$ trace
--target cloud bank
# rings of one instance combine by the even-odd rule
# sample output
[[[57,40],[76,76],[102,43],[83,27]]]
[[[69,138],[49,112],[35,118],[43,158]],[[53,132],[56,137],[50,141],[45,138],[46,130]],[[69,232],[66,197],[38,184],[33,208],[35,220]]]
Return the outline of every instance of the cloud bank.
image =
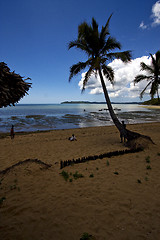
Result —
[[[151,17],[153,20],[151,24],[146,25],[143,20],[142,22],[141,20],[140,26],[139,24],[139,28],[144,29],[142,30],[149,28],[150,26],[153,27],[159,25],[160,25],[160,0],[158,0],[152,7],[152,12]]]
[[[153,5],[152,10],[152,15],[153,21],[153,25],[159,25],[160,23],[160,1],[158,1]]]
[[[127,101],[129,98],[132,102],[136,98],[140,96],[140,92],[144,89],[146,85],[146,81],[143,81],[135,85],[134,84],[134,79],[136,75],[141,74],[145,74],[147,73],[143,71],[140,71],[140,64],[143,60],[146,64],[151,64],[151,57],[146,56],[142,56],[144,57],[133,59],[130,63],[124,64],[121,60],[117,60],[117,59],[108,64],[114,70],[115,76],[115,82],[114,87],[106,78],[105,80],[106,86],[108,90],[110,98],[111,97],[113,101],[115,97],[123,101]],[[99,76],[97,74],[97,79],[93,74],[86,85],[86,89],[88,89],[90,94],[99,94],[103,93],[103,91],[101,85]],[[81,79],[78,84],[81,90],[82,90],[85,73],[82,73],[82,75]],[[149,90],[145,92],[147,93],[145,94],[149,94]]]

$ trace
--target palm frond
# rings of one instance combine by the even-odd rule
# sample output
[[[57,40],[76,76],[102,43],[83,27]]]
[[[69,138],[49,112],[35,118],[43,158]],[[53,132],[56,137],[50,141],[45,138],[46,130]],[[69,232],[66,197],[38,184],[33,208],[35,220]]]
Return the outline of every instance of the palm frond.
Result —
[[[22,79],[25,78],[21,76],[13,71],[14,72],[11,72],[9,67],[4,62],[0,62],[0,108],[3,107],[14,105],[16,103],[27,94],[28,94],[28,92],[31,87],[31,83],[29,82],[27,82],[27,80],[31,80],[30,78]]]
[[[92,67],[92,65],[86,73],[83,81],[83,85],[82,92],[85,90],[85,87],[90,77],[94,71]]]
[[[137,75],[134,80],[134,84],[137,83],[138,83],[143,80],[148,80],[146,81],[151,80],[153,79],[153,76],[142,75],[141,73],[141,75]]]
[[[85,62],[78,62],[78,63],[71,66],[70,71],[69,81],[71,81],[72,78],[80,72],[86,68],[89,62],[87,61]]]
[[[159,69],[159,75],[160,73],[160,51],[157,51],[156,54],[156,63]]]
[[[87,25],[89,24],[84,21],[83,23],[78,26],[78,40],[81,40],[86,38],[86,35],[87,37],[90,32],[91,30],[92,29],[90,25]]]
[[[77,40],[69,42],[68,47],[68,49],[70,49],[74,47],[83,51],[87,53],[86,54],[89,56],[92,55],[92,51],[84,41],[80,40]]]
[[[93,30],[98,32],[98,24],[94,18],[92,18],[92,28]]]
[[[123,52],[109,53],[106,55],[108,60],[112,60],[111,61],[115,59],[119,59],[126,63],[130,61],[131,61],[131,51],[125,51]]]
[[[140,94],[140,99],[142,99],[144,94],[144,93],[149,86],[152,82],[150,81]]]
[[[111,18],[113,14],[111,14],[107,21],[106,25],[101,27],[103,28],[102,29],[100,35],[100,39],[103,40],[101,39],[105,40],[105,38],[108,34],[109,36],[109,23]]]
[[[109,80],[112,85],[114,85],[114,73],[113,69],[109,66],[106,66],[104,63],[102,66],[103,73],[108,80]]]
[[[105,55],[107,53],[111,51],[112,50],[117,49],[121,49],[121,45],[115,38],[109,37],[106,42],[107,43],[103,44],[103,48],[102,46],[101,51],[100,53]]]
[[[146,71],[150,73],[151,74],[155,73],[154,72],[154,71],[153,67],[148,65],[143,62],[140,63],[141,69],[142,71]]]

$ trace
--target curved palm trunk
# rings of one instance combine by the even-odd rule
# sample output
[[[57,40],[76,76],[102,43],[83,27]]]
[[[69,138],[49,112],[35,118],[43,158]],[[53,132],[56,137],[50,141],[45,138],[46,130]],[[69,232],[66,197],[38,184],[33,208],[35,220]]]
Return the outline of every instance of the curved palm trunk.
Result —
[[[97,70],[99,71],[100,78],[104,94],[110,115],[115,125],[119,131],[121,135],[122,134],[128,141],[130,141],[137,138],[141,136],[148,138],[147,136],[144,136],[138,133],[134,132],[131,131],[126,129],[127,128],[124,128],[120,121],[118,119],[115,113],[111,104],[107,89],[102,75],[101,69]]]
[[[99,68],[99,73],[102,86],[104,94],[108,108],[108,109],[110,113],[110,115],[115,125],[118,129],[120,132],[121,133],[127,138],[127,134],[126,129],[125,130],[122,124],[121,124],[116,115],[111,104],[107,89],[105,83],[100,69]]]

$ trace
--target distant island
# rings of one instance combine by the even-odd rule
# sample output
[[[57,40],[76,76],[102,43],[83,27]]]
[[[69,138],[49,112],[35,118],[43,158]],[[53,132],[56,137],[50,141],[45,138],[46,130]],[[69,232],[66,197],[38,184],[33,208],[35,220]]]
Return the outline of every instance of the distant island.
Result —
[[[97,102],[83,101],[63,101],[65,102],[61,102],[61,104],[106,104],[106,102]],[[112,102],[112,104],[140,104],[140,102]]]
[[[151,99],[147,101],[145,101],[142,103],[140,104],[145,105],[149,105],[160,106],[160,100],[157,99],[159,98],[153,98],[155,99]]]

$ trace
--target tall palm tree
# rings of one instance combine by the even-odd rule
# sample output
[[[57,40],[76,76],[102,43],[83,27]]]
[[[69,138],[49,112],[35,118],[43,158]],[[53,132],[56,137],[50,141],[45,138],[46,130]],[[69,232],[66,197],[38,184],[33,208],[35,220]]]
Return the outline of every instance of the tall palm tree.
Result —
[[[11,72],[9,67],[4,62],[0,62],[0,108],[13,105],[19,101],[20,99],[26,95],[28,91],[31,86],[31,83],[26,82],[26,80],[31,80],[30,78],[24,79],[20,75],[15,73],[14,71],[12,72]]]
[[[88,67],[88,71],[85,74],[82,91],[84,90],[87,83],[89,79],[92,74],[99,75],[104,94],[112,120],[122,135],[129,140],[133,137],[129,132],[131,132],[125,129],[123,124],[119,121],[112,107],[108,93],[105,83],[104,78],[105,77],[114,85],[114,74],[113,69],[109,66],[107,64],[114,59],[120,59],[126,63],[131,60],[131,51],[118,52],[114,52],[115,49],[121,50],[121,44],[114,38],[110,36],[109,29],[109,24],[112,14],[108,20],[105,26],[101,26],[103,27],[99,33],[97,21],[93,17],[91,26],[85,22],[79,25],[78,30],[78,38],[75,40],[70,42],[68,47],[70,49],[74,47],[81,50],[86,53],[88,57],[87,61],[83,62],[79,62],[75,64],[70,68],[70,72],[69,81],[76,75],[81,71]]]
[[[155,55],[155,57],[151,54],[150,54],[152,61],[151,60],[151,65],[148,65],[143,62],[140,63],[141,69],[142,71],[146,71],[148,74],[149,75],[140,74],[142,75],[137,75],[134,80],[134,83],[138,83],[143,80],[147,80],[148,82],[148,83],[141,93],[140,92],[140,97],[142,100],[144,93],[149,86],[151,86],[150,93],[152,99],[156,93],[159,101],[159,95],[158,90],[160,83],[160,51],[157,51]]]

